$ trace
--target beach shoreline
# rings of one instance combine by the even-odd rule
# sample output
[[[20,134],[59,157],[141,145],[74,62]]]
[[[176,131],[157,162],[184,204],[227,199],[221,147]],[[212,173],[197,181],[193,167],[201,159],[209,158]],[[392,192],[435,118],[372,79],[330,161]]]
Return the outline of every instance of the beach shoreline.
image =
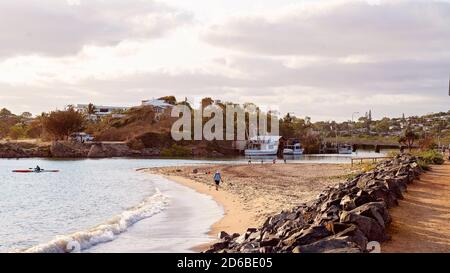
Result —
[[[343,177],[351,171],[349,166],[345,164],[280,164],[250,165],[246,164],[226,165],[214,165],[150,168],[145,171],[156,174],[190,188],[200,193],[211,196],[224,210],[224,214],[222,218],[211,226],[208,235],[212,237],[214,241],[193,247],[192,251],[199,252],[207,250],[210,246],[219,240],[218,235],[222,230],[229,234],[237,233],[242,234],[249,228],[256,228],[263,224],[267,217],[283,210],[291,209],[294,205],[311,200],[325,188],[343,181]],[[225,180],[218,192],[215,189],[211,173],[217,169],[221,170]],[[291,177],[287,182],[292,184],[290,188],[286,189],[286,184],[280,182]],[[274,175],[267,175],[267,172],[274,172]]]
[[[213,185],[209,186],[203,184],[197,183],[193,180],[181,176],[171,175],[161,175],[165,178],[190,188],[198,192],[199,193],[209,195],[217,203],[221,206],[224,212],[223,217],[213,224],[207,234],[215,240],[211,242],[198,245],[191,248],[194,252],[200,252],[204,251],[218,239],[218,235],[221,231],[225,231],[230,234],[235,233],[243,233],[247,228],[252,226],[255,221],[255,216],[250,213],[246,212],[236,196],[222,190],[216,191]],[[234,217],[239,214],[239,218]]]

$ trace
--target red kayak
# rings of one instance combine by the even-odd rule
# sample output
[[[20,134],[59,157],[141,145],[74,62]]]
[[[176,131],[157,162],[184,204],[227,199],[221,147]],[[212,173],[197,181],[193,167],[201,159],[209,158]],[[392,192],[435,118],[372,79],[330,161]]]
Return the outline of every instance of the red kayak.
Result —
[[[59,170],[42,170],[38,171],[34,170],[14,170],[11,172],[20,173],[34,173],[49,172],[59,172]]]

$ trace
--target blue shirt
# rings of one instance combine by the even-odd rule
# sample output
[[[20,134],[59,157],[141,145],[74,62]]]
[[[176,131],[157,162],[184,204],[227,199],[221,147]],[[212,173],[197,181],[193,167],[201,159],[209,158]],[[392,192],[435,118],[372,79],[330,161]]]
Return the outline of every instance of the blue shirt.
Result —
[[[214,176],[214,180],[216,181],[220,181],[221,180],[221,176],[220,173],[216,173]]]

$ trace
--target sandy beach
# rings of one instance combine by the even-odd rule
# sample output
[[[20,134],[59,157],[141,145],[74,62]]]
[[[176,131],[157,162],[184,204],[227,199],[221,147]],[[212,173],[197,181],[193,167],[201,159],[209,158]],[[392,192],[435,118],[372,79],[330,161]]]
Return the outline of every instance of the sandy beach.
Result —
[[[326,187],[344,181],[346,176],[352,171],[349,165],[342,164],[246,164],[238,165],[213,165],[195,166],[152,168],[147,171],[158,174],[192,188],[199,192],[210,195],[224,208],[225,216],[212,226],[210,235],[215,236],[221,231],[229,233],[242,233],[249,227],[258,227],[265,221],[268,216],[291,208],[300,203],[309,201],[314,198]],[[219,191],[215,190],[213,182],[213,173],[217,170],[221,170],[224,181]]]

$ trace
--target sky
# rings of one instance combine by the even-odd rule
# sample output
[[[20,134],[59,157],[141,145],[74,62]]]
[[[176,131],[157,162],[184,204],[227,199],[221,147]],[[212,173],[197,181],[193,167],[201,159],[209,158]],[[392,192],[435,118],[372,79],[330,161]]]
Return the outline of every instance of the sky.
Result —
[[[37,114],[56,109],[61,109],[67,104],[88,103],[121,106],[136,106],[143,100],[173,94],[179,99],[197,103],[204,97],[239,103],[253,102],[265,108],[317,120],[349,120],[371,110],[375,118],[417,115],[449,110],[450,42],[450,1],[416,0],[363,1],[359,0],[322,1],[304,0],[196,0],[192,1],[180,0],[0,0],[0,107],[5,107],[16,113],[27,111]]]

